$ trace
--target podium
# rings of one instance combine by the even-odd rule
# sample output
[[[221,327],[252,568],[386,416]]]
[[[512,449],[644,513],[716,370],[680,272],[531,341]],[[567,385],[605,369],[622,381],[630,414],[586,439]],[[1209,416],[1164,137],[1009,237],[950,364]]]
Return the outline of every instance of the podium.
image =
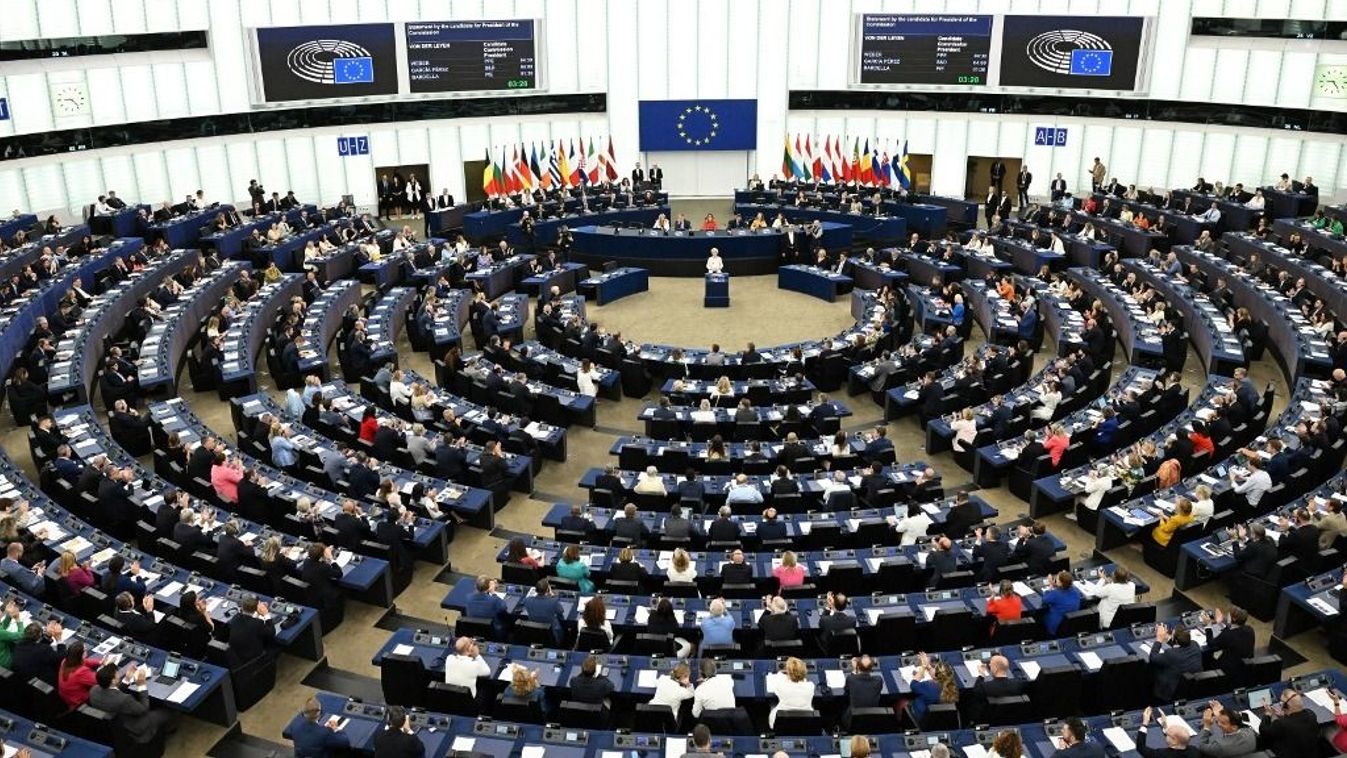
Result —
[[[711,308],[724,308],[730,306],[729,287],[729,275],[724,273],[716,274],[707,273],[705,277],[705,286],[704,307]]]

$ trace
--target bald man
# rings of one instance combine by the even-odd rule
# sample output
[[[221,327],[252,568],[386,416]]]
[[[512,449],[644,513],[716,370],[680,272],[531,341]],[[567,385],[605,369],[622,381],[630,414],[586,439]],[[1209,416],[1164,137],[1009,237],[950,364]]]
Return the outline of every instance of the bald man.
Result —
[[[1009,697],[1027,694],[1028,681],[1010,677],[1010,661],[1003,655],[994,655],[982,668],[982,672],[975,683],[973,689],[974,701],[972,705],[976,719],[985,718],[988,701],[992,698]],[[986,723],[974,720],[974,723]]]
[[[447,684],[466,687],[476,698],[478,678],[490,677],[491,668],[483,658],[475,641],[463,635],[456,640],[454,646],[454,654],[445,659],[445,680]]]

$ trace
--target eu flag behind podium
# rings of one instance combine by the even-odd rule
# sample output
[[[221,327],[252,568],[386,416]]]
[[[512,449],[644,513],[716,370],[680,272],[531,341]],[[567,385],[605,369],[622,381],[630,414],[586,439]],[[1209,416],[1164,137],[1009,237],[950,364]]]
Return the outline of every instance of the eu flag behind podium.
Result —
[[[756,125],[757,109],[755,100],[665,100],[661,101],[639,101],[639,150],[647,151],[756,150]]]

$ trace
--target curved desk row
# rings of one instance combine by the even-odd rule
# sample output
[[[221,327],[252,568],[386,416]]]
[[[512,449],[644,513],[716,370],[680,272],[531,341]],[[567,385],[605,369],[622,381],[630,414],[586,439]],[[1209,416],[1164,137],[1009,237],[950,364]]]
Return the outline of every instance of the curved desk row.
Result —
[[[599,274],[593,274],[577,283],[577,290],[583,294],[594,298],[597,305],[601,306],[621,298],[649,290],[649,273],[646,269],[631,267],[621,267]]]
[[[577,392],[575,375],[579,367],[578,363],[558,354],[538,354],[532,343],[526,343],[523,347],[530,348],[526,357],[518,351],[490,350],[468,358],[459,374],[442,383],[462,393],[469,392],[483,405],[516,408],[517,399],[507,405],[501,395],[504,385],[514,373],[523,373],[526,377],[533,413],[549,423],[561,426],[581,425],[593,427],[596,416],[596,399]],[[600,375],[597,383],[600,393],[612,398],[619,390],[617,372],[596,366]],[[487,375],[494,375],[501,380],[501,387],[495,388]]]
[[[509,424],[502,424],[502,416],[491,417],[490,411],[500,409],[471,401],[453,393],[421,376],[411,369],[403,368],[403,377],[407,385],[423,385],[433,400],[430,417],[421,419],[428,427],[442,432],[450,430],[450,425],[444,419],[444,411],[452,411],[455,431],[468,433],[469,439],[481,444],[491,439],[499,439],[501,429],[507,435],[515,433],[522,428],[518,419],[510,419]],[[567,457],[566,426],[560,422],[568,419],[555,420],[535,407],[535,415],[541,419],[522,426],[523,431],[536,441],[543,455],[553,460],[564,461]],[[372,383],[360,382],[360,391],[362,396],[405,418],[406,409],[393,407],[390,396],[381,394]],[[493,428],[486,428],[489,420]]]
[[[46,249],[54,251],[59,247],[72,245],[80,241],[89,231],[87,226],[79,225],[65,230],[56,235],[45,235],[29,241],[22,246],[0,253],[0,281],[6,281],[21,274],[23,270],[37,261]],[[143,245],[143,240],[129,235],[125,240],[138,242]]]
[[[539,220],[535,217],[532,238],[524,232],[520,222],[511,223],[506,230],[506,239],[511,246],[528,251],[533,251],[556,244],[561,227],[565,226],[572,231],[582,226],[622,226],[646,229],[651,228],[661,214],[672,223],[673,218],[668,204],[594,212],[577,212],[558,217],[554,216]]]
[[[536,258],[531,254],[516,254],[485,269],[478,269],[465,275],[465,280],[470,286],[475,285],[485,292],[488,300],[494,300],[500,296],[515,289],[529,263]]]
[[[231,214],[235,208],[228,204],[220,204],[209,208],[191,211],[186,214],[174,217],[166,221],[143,225],[143,236],[148,240],[164,239],[170,248],[179,248],[196,247],[202,232],[219,213]]]
[[[895,509],[889,506],[838,511],[820,511],[803,514],[784,513],[777,516],[777,521],[783,525],[786,533],[785,542],[802,548],[807,540],[828,548],[862,550],[881,544],[892,537]],[[590,525],[588,540],[598,544],[608,543],[612,535],[612,523],[625,516],[622,510],[589,505],[584,508],[582,516]],[[758,528],[766,520],[758,513],[732,517],[741,527],[741,538],[747,551],[771,550],[771,546],[763,547]],[[941,501],[921,504],[922,511],[933,521],[929,533],[940,533],[955,502],[952,497]],[[703,547],[714,516],[711,512],[701,514],[684,510],[684,517],[694,521],[693,547]],[[569,503],[554,503],[544,515],[541,524],[558,532],[565,532],[564,521],[570,515],[571,507]],[[643,510],[637,516],[654,536],[660,534],[669,512]],[[995,519],[999,511],[975,494],[968,499],[979,507],[984,521]],[[561,543],[569,537],[558,534],[554,538]],[[830,543],[825,546],[820,543],[824,538]]]
[[[387,461],[379,461],[378,474],[381,480],[391,480],[408,501],[407,507],[417,514],[417,533],[428,527],[419,539],[406,544],[420,559],[441,565],[447,561],[447,535],[441,527],[450,510],[469,520],[480,518],[483,512],[491,512],[491,493],[484,489],[431,477]],[[323,462],[332,454],[339,454],[337,441],[326,433],[331,427],[313,428],[304,425],[301,420],[288,417],[280,406],[264,392],[235,399],[230,406],[240,445],[251,441],[261,448],[266,446],[266,431],[260,416],[268,414],[288,425],[294,432],[293,440],[300,454],[300,473],[316,487],[332,491],[336,498],[342,488],[329,480],[323,468]],[[333,398],[333,410],[347,416],[350,424],[365,406],[347,396]],[[437,513],[427,509],[410,497],[412,489],[419,484],[427,491],[440,493],[436,500]],[[341,441],[342,446],[357,450],[363,447],[349,431]],[[376,502],[374,516],[379,517],[383,504]],[[371,530],[375,523],[371,518],[365,526]],[[481,451],[472,450],[474,462]],[[439,532],[439,539],[432,539],[432,532]],[[366,503],[358,503],[362,509],[368,507]]]
[[[172,276],[196,264],[199,255],[196,251],[176,250],[166,256],[153,261],[147,266],[93,299],[81,315],[82,324],[64,333],[58,343],[56,360],[49,369],[48,395],[53,405],[63,405],[75,402],[89,402],[92,384],[102,367],[104,341],[122,329],[125,314],[131,310],[138,298],[149,295],[167,277]]]
[[[36,215],[31,213],[20,213],[0,221],[0,241],[8,245],[14,240],[18,233],[30,230],[38,225],[38,219]]]
[[[379,366],[390,361],[397,362],[398,356],[396,342],[407,321],[407,314],[417,295],[416,289],[409,287],[394,287],[373,303],[365,320],[366,332],[369,339],[370,355],[369,362],[370,366]],[[358,381],[361,377],[347,377]]]
[[[206,577],[167,561],[161,556],[149,556],[107,534],[113,514],[106,509],[84,507],[102,531],[84,523],[71,514],[61,517],[49,510],[43,517],[72,533],[83,535],[90,544],[76,553],[80,561],[90,559],[97,573],[114,553],[122,555],[128,564],[141,560],[146,588],[165,613],[178,610],[181,594],[192,586],[208,605],[208,611],[221,630],[237,612],[241,593],[235,576],[232,583],[207,570]],[[158,509],[165,506],[165,494],[173,488],[152,472],[141,467],[102,427],[93,408],[83,405],[60,410],[53,416],[58,429],[69,439],[73,457],[87,466],[91,460],[104,455],[112,466],[132,468],[134,475],[132,501],[142,513],[139,520],[153,525]],[[321,659],[323,651],[322,632],[315,608],[270,598],[268,593],[254,593],[271,608],[278,621],[285,617],[288,623],[275,629],[277,642],[291,652],[315,661]],[[239,538],[259,555],[262,546],[275,532],[259,524],[238,518]],[[69,504],[81,500],[80,492],[68,481],[54,482],[52,495]],[[200,524],[205,535],[215,542],[227,518],[218,518],[209,524]],[[48,542],[54,549],[70,538],[49,536]],[[215,555],[213,549],[209,554],[213,569]],[[203,504],[197,501],[192,507],[199,509]],[[46,509],[40,502],[33,505]]]
[[[1157,408],[1161,405],[1160,397],[1149,397],[1145,403],[1140,402],[1159,375],[1158,370],[1130,365],[1118,378],[1109,389],[1086,405],[1055,421],[1074,439],[1091,432],[1103,416],[1103,409],[1113,404],[1130,392],[1135,394],[1141,407],[1138,420],[1121,420],[1114,443],[1126,441],[1149,432],[1167,416]],[[981,487],[996,487],[1015,464],[1027,443],[1010,432],[1006,437],[978,447],[973,464],[974,481]],[[1174,412],[1186,404],[1186,394],[1178,398]],[[1013,424],[1008,431],[1013,432],[1016,428]],[[978,413],[987,413],[985,406]]]
[[[1070,509],[1076,497],[1082,493],[1086,472],[1094,465],[1084,460],[1089,457],[1081,450],[1070,457],[1063,455],[1061,472],[1034,479],[1030,499],[1030,515],[1035,518]],[[1150,441],[1159,450],[1163,450],[1167,438],[1195,420],[1209,417],[1214,412],[1212,399],[1219,393],[1234,401],[1233,379],[1210,374],[1202,391],[1193,402],[1180,413],[1169,420],[1157,419],[1163,424],[1144,438],[1133,438],[1134,442]],[[1174,401],[1170,400],[1164,404],[1166,409],[1173,407]],[[1021,466],[1032,465],[1032,462],[1021,462]],[[1072,447],[1076,446],[1078,441],[1072,440]]]
[[[183,292],[178,301],[162,311],[163,318],[154,322],[140,346],[137,379],[142,392],[153,394],[176,394],[178,368],[183,355],[196,339],[203,321],[220,305],[222,299],[238,279],[239,272],[251,268],[245,261],[225,261],[219,269],[204,276]]]
[[[286,274],[278,281],[264,285],[240,308],[240,312],[222,336],[219,395],[223,399],[242,394],[250,394],[256,391],[257,383],[256,359],[275,324],[276,312],[287,305],[292,297],[301,296],[303,277],[297,274]]]
[[[802,206],[735,202],[734,213],[739,214],[747,226],[759,213],[763,214],[769,225],[781,214],[792,225],[803,225],[814,221],[835,223],[852,227],[853,239],[866,240],[880,244],[901,242],[907,238],[907,221],[901,216],[877,216],[873,214],[852,213],[844,210]]]
[[[632,230],[606,226],[584,226],[575,230],[572,259],[595,266],[614,261],[624,265],[641,267],[658,276],[702,276],[705,272],[705,263],[712,248],[718,249],[727,273],[734,275],[765,274],[776,270],[781,255],[790,241],[787,232],[771,229],[755,232],[745,230],[708,232],[700,231],[666,233],[653,230]],[[821,238],[812,241],[814,247],[843,250],[849,249],[852,241],[851,228],[842,224],[824,223]],[[804,242],[804,232],[796,231],[800,244]]]
[[[1246,308],[1254,318],[1268,325],[1268,337],[1288,381],[1303,374],[1319,377],[1327,377],[1334,366],[1328,344],[1314,332],[1309,321],[1292,301],[1270,286],[1249,276],[1225,259],[1184,246],[1177,246],[1173,249],[1184,266],[1195,264],[1211,283],[1221,276],[1226,279],[1236,306]]]
[[[1095,270],[1083,268],[1072,268],[1065,274],[1093,299],[1101,302],[1107,311],[1129,363],[1148,366],[1164,366],[1164,347],[1157,329],[1148,319],[1144,310],[1129,293],[1123,291],[1103,274]]]
[[[787,376],[779,378],[732,381],[730,395],[722,398],[721,403],[735,404],[739,398],[746,398],[756,405],[772,403],[806,403],[813,399],[817,389],[811,381],[801,377]],[[717,379],[683,379],[671,378],[666,380],[660,389],[661,394],[669,396],[673,405],[698,405],[702,399],[712,400],[713,404],[718,401],[711,396],[717,385]]]
[[[606,209],[607,203],[592,195],[583,202],[578,195],[561,201],[549,200],[539,205],[523,206],[500,210],[481,210],[464,214],[462,221],[464,234],[472,241],[479,242],[486,238],[505,236],[511,224],[518,224],[526,210],[536,218],[546,219],[559,214],[575,214],[593,208],[597,210],[603,205]],[[656,193],[652,207],[668,208],[668,194]],[[645,205],[642,195],[634,199],[640,202],[635,209]],[[627,207],[632,205],[631,199],[624,199]]]
[[[1197,349],[1207,373],[1232,375],[1234,370],[1248,365],[1240,338],[1230,328],[1223,313],[1210,300],[1207,295],[1191,287],[1185,282],[1169,277],[1148,259],[1125,259],[1123,263],[1125,270],[1136,273],[1139,279],[1166,296],[1164,300],[1182,312],[1185,330]]]
[[[205,249],[215,249],[221,259],[237,257],[241,255],[254,230],[261,232],[264,236],[271,226],[283,220],[292,226],[300,222],[302,210],[312,214],[317,211],[317,206],[309,205],[282,212],[275,212],[253,217],[250,221],[242,222],[228,229],[199,235],[198,245]],[[96,219],[105,218],[96,216]]]
[[[1294,278],[1304,278],[1306,289],[1325,303],[1330,311],[1340,320],[1347,319],[1347,279],[1326,268],[1309,258],[1298,256],[1280,245],[1246,234],[1227,233],[1222,239],[1227,247],[1227,258],[1238,265],[1246,266],[1251,255],[1259,255],[1273,270],[1289,272]]]
[[[37,324],[37,318],[50,316],[55,313],[60,300],[72,286],[79,286],[87,291],[92,289],[96,276],[108,268],[128,250],[137,250],[144,246],[140,239],[118,239],[106,248],[95,252],[77,261],[68,262],[56,275],[24,293],[0,309],[0,323],[5,324],[0,334],[0,376],[8,376],[16,360],[24,358],[30,338]]]
[[[329,347],[334,339],[348,309],[361,303],[363,295],[360,282],[356,280],[342,280],[333,283],[320,293],[307,308],[305,318],[301,325],[300,335],[306,339],[307,347],[300,352],[299,369],[302,374],[317,373],[323,381],[330,378],[328,359]]]
[[[1111,550],[1150,532],[1163,515],[1171,515],[1177,498],[1184,497],[1194,500],[1197,486],[1206,486],[1211,490],[1217,513],[1229,511],[1234,493],[1229,473],[1243,468],[1244,459],[1239,450],[1267,451],[1267,440],[1294,437],[1297,423],[1320,418],[1319,408],[1329,399],[1321,380],[1302,378],[1293,389],[1286,408],[1262,433],[1255,435],[1256,429],[1250,429],[1241,434],[1238,429],[1231,445],[1223,446],[1217,440],[1216,454],[1225,456],[1222,460],[1212,461],[1205,472],[1187,476],[1174,486],[1100,509],[1095,546],[1100,550]],[[1303,489],[1320,483],[1317,466],[1307,476],[1286,478],[1275,483],[1283,488],[1274,496],[1279,499],[1283,494],[1298,495]],[[1250,515],[1245,508],[1231,516],[1246,517]],[[1275,497],[1267,497],[1260,505],[1271,505]],[[1336,469],[1339,461],[1323,461]],[[1186,539],[1185,532],[1178,532],[1177,538]]]

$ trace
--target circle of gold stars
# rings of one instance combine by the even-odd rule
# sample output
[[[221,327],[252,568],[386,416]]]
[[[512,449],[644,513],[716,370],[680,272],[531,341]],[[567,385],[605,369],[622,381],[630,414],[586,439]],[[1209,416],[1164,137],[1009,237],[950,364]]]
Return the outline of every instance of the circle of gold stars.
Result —
[[[678,116],[677,127],[678,133],[689,145],[700,146],[707,144],[716,136],[719,127],[718,116],[708,107],[698,104],[687,108]],[[711,125],[708,135],[702,138],[690,138],[686,130],[686,119],[695,113],[704,113],[709,117]]]

